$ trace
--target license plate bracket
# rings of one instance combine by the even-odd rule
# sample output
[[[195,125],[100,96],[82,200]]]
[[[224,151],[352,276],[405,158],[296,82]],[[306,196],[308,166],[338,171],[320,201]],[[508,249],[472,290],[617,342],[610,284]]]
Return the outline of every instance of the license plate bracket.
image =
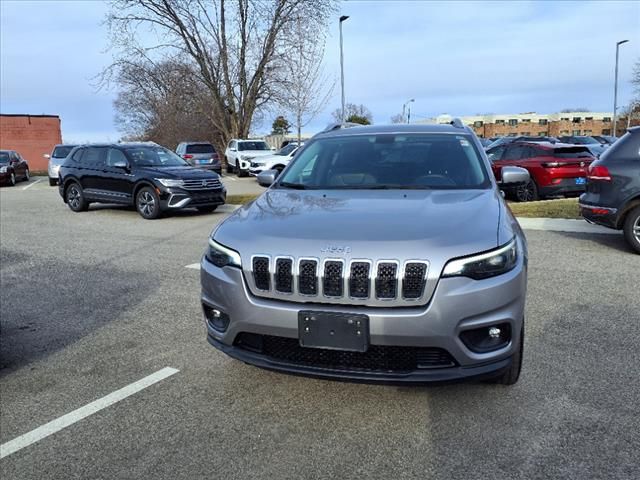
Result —
[[[369,345],[369,320],[368,315],[317,311],[299,311],[298,317],[299,343],[304,347],[361,352],[365,352]]]

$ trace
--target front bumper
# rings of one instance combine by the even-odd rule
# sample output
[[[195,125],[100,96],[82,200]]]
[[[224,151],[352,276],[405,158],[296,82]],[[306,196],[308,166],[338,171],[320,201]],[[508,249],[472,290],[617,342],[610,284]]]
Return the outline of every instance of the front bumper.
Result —
[[[162,210],[175,210],[192,207],[203,207],[219,205],[223,205],[226,201],[226,189],[222,188],[214,189],[192,190],[187,190],[180,188],[164,188],[160,190],[160,202]]]
[[[520,346],[518,341],[523,324],[526,286],[526,267],[522,258],[514,270],[494,278],[478,281],[460,277],[441,279],[428,305],[408,308],[384,308],[288,302],[255,297],[248,292],[241,270],[231,267],[218,268],[203,258],[201,265],[202,299],[203,307],[218,309],[230,316],[230,321],[225,331],[219,331],[205,318],[209,343],[232,357],[260,367],[291,373],[320,377],[374,382],[411,383],[438,382],[497,376],[510,366],[512,356]],[[363,314],[369,316],[370,346],[427,347],[445,350],[455,360],[453,366],[405,371],[362,370],[293,363],[238,347],[235,341],[239,334],[244,333],[298,339],[298,314],[299,310],[315,310]],[[511,329],[511,341],[497,350],[481,353],[470,350],[460,338],[462,331],[506,323]]]
[[[50,165],[52,164],[48,165],[48,177],[52,179],[58,179],[59,175],[59,173],[60,165]]]
[[[587,202],[583,199],[584,195],[580,199],[579,204],[581,216],[588,222],[614,229],[620,229],[619,220],[618,209],[591,204]]]
[[[3,172],[5,173],[0,173],[0,184],[4,184],[7,183],[8,185],[10,178],[10,172]]]

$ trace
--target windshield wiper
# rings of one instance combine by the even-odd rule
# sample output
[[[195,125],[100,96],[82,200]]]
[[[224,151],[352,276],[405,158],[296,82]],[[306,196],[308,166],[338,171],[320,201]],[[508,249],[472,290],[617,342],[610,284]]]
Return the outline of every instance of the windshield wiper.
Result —
[[[302,190],[305,190],[311,188],[308,186],[303,184],[288,182],[279,182],[278,185],[279,186],[287,188]]]

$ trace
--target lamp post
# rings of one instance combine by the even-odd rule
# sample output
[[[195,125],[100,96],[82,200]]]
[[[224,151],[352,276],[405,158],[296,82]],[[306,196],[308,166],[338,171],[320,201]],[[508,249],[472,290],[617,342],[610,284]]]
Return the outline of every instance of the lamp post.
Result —
[[[410,103],[415,101],[415,99],[411,99],[409,100],[403,104],[402,116],[403,122],[405,118],[405,112],[407,107]],[[407,119],[407,123],[409,123],[410,117],[410,105],[409,108],[409,114]]]
[[[614,99],[613,116],[613,120],[612,133],[614,137],[617,137],[617,102],[618,71],[619,51],[619,46],[630,41],[628,40],[617,41],[616,46],[615,73],[614,86]]]
[[[340,58],[341,80],[341,122],[344,123],[345,121],[345,104],[344,81],[344,73],[343,50],[343,42],[342,23],[350,17],[344,15],[339,18],[340,54]]]

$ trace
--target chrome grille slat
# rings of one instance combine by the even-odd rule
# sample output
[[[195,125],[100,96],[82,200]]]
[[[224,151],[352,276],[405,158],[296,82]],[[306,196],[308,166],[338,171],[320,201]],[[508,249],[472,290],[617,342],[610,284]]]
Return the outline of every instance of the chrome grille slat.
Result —
[[[317,295],[318,291],[318,283],[317,272],[318,264],[317,260],[311,259],[300,259],[298,271],[298,289],[300,294],[305,295]]]
[[[404,299],[415,299],[420,298],[423,294],[426,283],[427,264],[423,262],[414,261],[410,261],[405,264],[402,287],[402,295]]]
[[[323,295],[330,297],[342,297],[343,295],[344,276],[343,262],[338,260],[328,260],[324,262],[323,283]]]
[[[368,298],[370,294],[369,290],[370,282],[370,263],[365,261],[355,261],[351,263],[351,267],[349,279],[349,296],[353,298]]]
[[[293,261],[289,258],[278,258],[276,260],[274,278],[275,290],[282,293],[293,293]]]
[[[257,256],[252,259],[252,266],[253,272],[254,282],[257,288],[261,290],[268,291],[270,290],[270,282],[269,257]]]
[[[377,298],[382,299],[394,299],[397,295],[397,286],[398,282],[397,275],[398,266],[397,263],[391,262],[378,262],[377,271],[375,282],[375,293]]]

